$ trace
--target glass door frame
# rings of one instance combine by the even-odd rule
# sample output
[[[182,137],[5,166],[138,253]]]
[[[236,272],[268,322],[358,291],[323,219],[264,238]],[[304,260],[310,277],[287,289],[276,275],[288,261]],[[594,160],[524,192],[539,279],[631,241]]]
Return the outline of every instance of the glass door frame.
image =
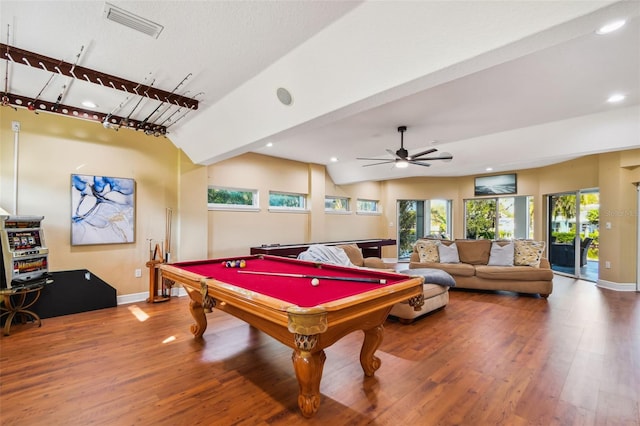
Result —
[[[583,229],[584,224],[581,219],[582,196],[587,194],[600,193],[596,187],[595,189],[585,189],[574,191],[567,191],[549,194],[546,195],[546,203],[547,207],[546,211],[547,245],[548,259],[554,272],[558,274],[585,280],[594,281],[586,277],[588,276],[582,273],[582,268],[581,263],[582,259],[581,252],[581,245]],[[562,196],[575,196],[575,206],[574,204],[575,213],[573,218],[567,218],[567,222],[572,219],[575,221],[574,228],[575,236],[573,240],[573,272],[561,269],[554,269],[554,265],[559,268],[563,266],[554,264],[554,245],[557,244],[553,239],[553,221],[554,223],[553,210],[554,204],[551,199]],[[585,233],[584,238],[589,236]],[[597,275],[595,280],[597,281]]]

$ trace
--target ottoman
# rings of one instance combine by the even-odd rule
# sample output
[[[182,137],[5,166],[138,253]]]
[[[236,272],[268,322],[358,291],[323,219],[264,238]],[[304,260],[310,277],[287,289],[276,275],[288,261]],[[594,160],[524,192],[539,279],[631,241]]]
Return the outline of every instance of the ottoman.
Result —
[[[416,310],[406,301],[395,304],[392,308],[389,315],[396,317],[402,324],[409,324],[419,317],[435,310],[446,306],[449,300],[449,287],[455,286],[455,281],[451,275],[444,271],[438,269],[426,268],[420,269],[410,269],[397,271],[398,273],[415,276],[422,276],[424,279],[423,289],[424,305]]]

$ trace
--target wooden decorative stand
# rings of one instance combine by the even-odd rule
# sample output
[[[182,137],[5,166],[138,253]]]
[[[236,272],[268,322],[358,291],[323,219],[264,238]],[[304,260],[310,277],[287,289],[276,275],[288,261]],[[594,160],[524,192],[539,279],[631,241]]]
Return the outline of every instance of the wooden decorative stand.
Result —
[[[159,284],[160,275],[158,265],[165,263],[161,260],[151,260],[146,263],[146,265],[149,269],[149,297],[147,300],[148,303],[154,303],[165,302],[170,299],[170,287],[168,294],[163,293],[165,289],[163,285],[162,290],[163,290],[161,295],[158,294]]]
[[[171,299],[171,290],[175,282],[162,278],[162,291],[160,296],[158,290],[160,279],[160,273],[158,265],[170,262],[171,225],[172,221],[172,209],[166,208],[166,231],[164,246],[164,254],[161,244],[156,244],[153,252],[151,249],[151,240],[149,240],[150,260],[145,264],[149,269],[149,297],[147,300],[148,303],[154,303],[165,302]]]

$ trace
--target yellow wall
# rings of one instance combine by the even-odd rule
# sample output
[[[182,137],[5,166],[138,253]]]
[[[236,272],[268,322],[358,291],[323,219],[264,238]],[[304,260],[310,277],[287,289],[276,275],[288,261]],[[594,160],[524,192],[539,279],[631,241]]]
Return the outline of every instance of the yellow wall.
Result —
[[[124,129],[118,132],[104,129],[99,123],[3,108],[1,112],[0,187],[0,206],[13,213],[13,140],[12,121],[19,121],[18,214],[44,215],[45,240],[50,250],[50,270],[88,269],[116,288],[119,296],[148,292],[148,274],[145,264],[149,256],[149,238],[158,243],[165,239],[166,208],[173,209],[171,260],[184,260],[249,254],[249,247],[269,243],[292,243],[374,238],[397,238],[396,203],[398,199],[449,199],[453,201],[454,237],[462,238],[464,228],[464,199],[473,198],[474,177],[414,178],[336,186],[321,165],[304,163],[249,153],[207,167],[195,165],[166,138],[157,138]],[[635,182],[640,181],[640,149],[585,157],[546,167],[518,171],[518,195],[533,195],[535,206],[535,239],[546,239],[545,194],[599,187],[601,197],[600,259],[611,261],[611,269],[600,268],[600,279],[625,285],[635,282],[637,218]],[[136,179],[137,204],[136,243],[70,247],[70,175],[74,173],[128,177]],[[260,195],[259,211],[223,211],[207,209],[206,189],[208,185],[258,190]],[[378,215],[324,213],[324,195],[351,197],[354,211],[357,198],[380,200],[382,212]],[[268,191],[277,191],[309,194],[310,211],[305,213],[269,212]],[[396,247],[384,247],[384,257],[395,257]],[[143,269],[142,278],[134,278],[134,269]],[[611,230],[604,230],[604,221],[612,222]]]
[[[138,293],[148,291],[148,274],[144,265],[149,257],[149,238],[160,243],[165,239],[166,209],[172,208],[176,223],[178,194],[178,168],[179,152],[168,139],[147,136],[142,133],[124,129],[117,131],[104,129],[99,123],[41,113],[37,115],[24,109],[14,110],[3,107],[1,113],[1,155],[2,177],[0,204],[8,212],[23,215],[41,215],[45,217],[43,224],[45,241],[49,251],[50,271],[87,269],[116,288],[119,295]],[[71,205],[71,174],[101,175],[136,179],[136,212],[135,243],[86,246],[70,246]],[[14,144],[14,133],[11,128],[12,121],[20,122],[18,157],[18,206],[13,206]],[[179,256],[179,248],[174,239],[172,251]],[[142,269],[143,277],[135,278],[135,269]]]
[[[381,227],[380,216],[348,214],[350,215],[324,214],[324,195],[338,195],[352,197],[354,202],[357,197],[363,198],[380,199],[380,184],[368,183],[337,188],[326,175],[325,167],[321,166],[248,153],[208,167],[208,185],[231,188],[257,190],[259,195],[259,211],[240,211],[210,210],[208,214],[209,250],[208,256],[215,257],[248,255],[250,247],[265,244],[288,244],[355,239],[380,238]],[[269,211],[269,191],[305,194],[309,195],[309,212],[293,212]]]

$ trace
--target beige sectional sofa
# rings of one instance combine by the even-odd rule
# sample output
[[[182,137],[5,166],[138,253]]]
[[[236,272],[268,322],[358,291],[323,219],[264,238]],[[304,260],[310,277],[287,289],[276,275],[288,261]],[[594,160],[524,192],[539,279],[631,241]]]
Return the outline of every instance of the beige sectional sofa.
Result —
[[[546,299],[553,291],[553,272],[547,259],[543,258],[544,242],[525,240],[502,241],[480,240],[418,240],[414,246],[409,265],[409,269],[430,268],[442,269],[452,275],[455,280],[455,288],[510,291],[512,292],[538,294]]]

